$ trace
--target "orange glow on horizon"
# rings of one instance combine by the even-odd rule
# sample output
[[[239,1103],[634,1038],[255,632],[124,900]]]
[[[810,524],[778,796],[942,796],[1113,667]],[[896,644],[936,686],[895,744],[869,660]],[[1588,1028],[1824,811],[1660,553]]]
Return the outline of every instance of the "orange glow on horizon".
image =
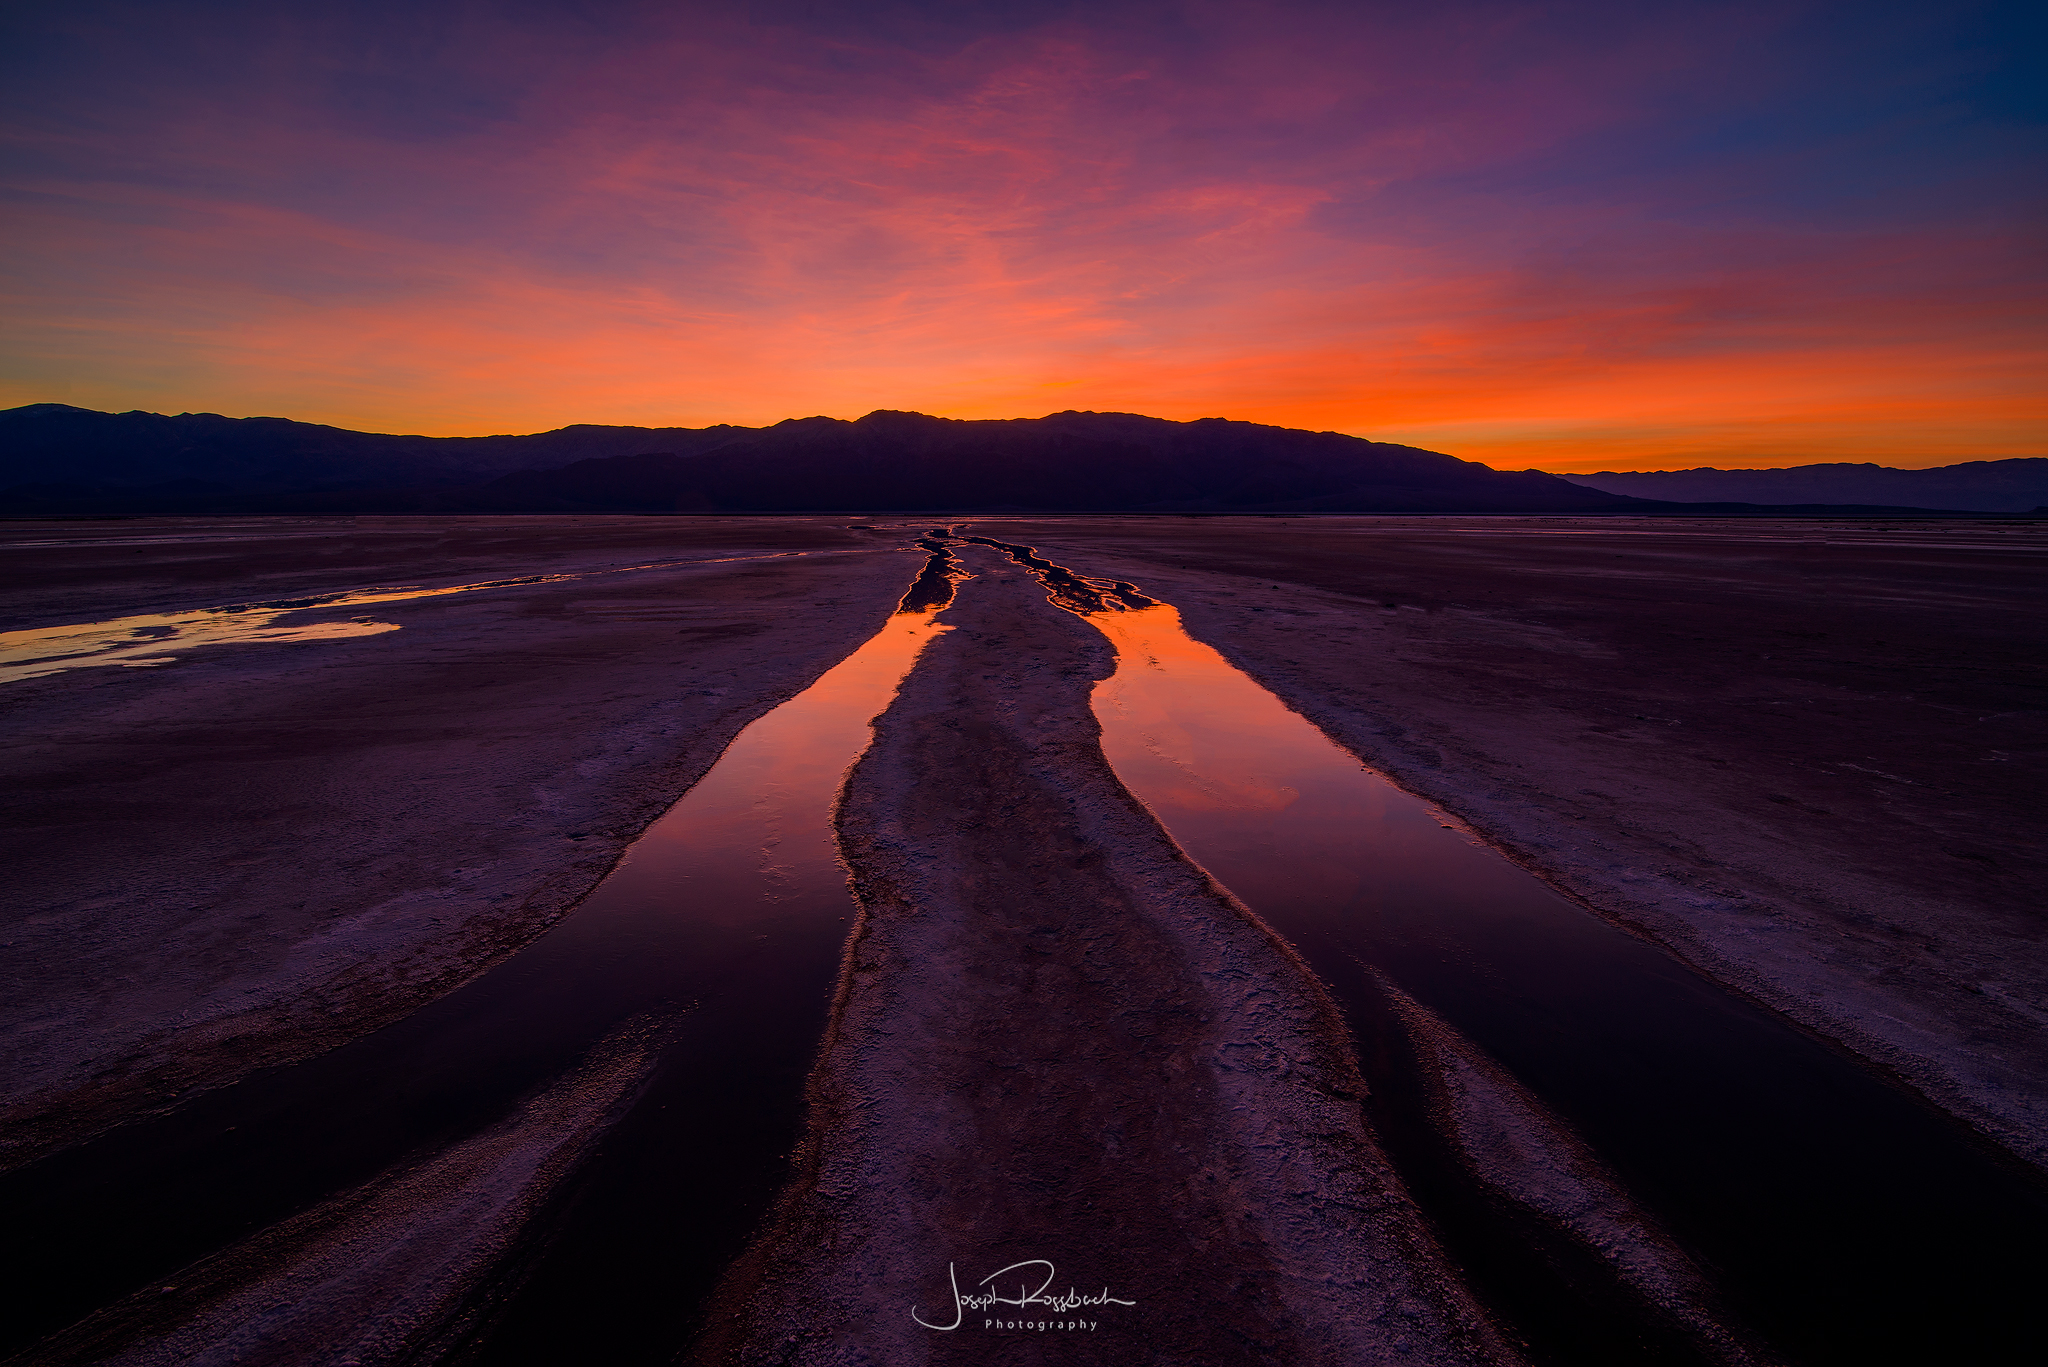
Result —
[[[953,418],[1029,417],[1069,408],[1244,420],[1405,442],[1502,467],[1575,471],[1872,460],[1911,467],[2042,453],[2044,345],[2033,237],[1994,215],[1888,223],[1691,214],[1688,183],[1630,172],[1560,195],[1520,185],[1524,164],[1624,129],[1667,73],[1695,71],[1702,37],[1642,37],[1624,63],[1538,62],[1443,80],[1470,58],[1429,31],[1309,28],[1293,35],[1218,13],[1186,70],[1136,40],[1064,26],[926,55],[702,17],[562,67],[543,62],[512,119],[408,138],[309,111],[286,89],[271,120],[236,105],[231,138],[210,106],[95,148],[85,132],[48,144],[74,160],[197,166],[191,177],[43,172],[15,181],[13,326],[0,402],[278,416],[363,430],[448,435],[532,432],[578,423],[689,427],[903,408]]]

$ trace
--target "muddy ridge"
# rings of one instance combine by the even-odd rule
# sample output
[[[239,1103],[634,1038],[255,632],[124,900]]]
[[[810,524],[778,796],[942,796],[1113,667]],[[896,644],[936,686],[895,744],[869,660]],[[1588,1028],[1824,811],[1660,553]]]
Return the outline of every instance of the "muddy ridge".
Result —
[[[964,568],[947,544],[938,538],[942,532],[920,538],[913,544],[929,552],[927,562],[899,604],[897,611],[901,613],[920,612],[943,608],[952,601],[957,581],[967,576]]]
[[[1082,614],[1111,610],[1134,609],[1158,605],[1157,601],[1140,593],[1134,583],[1081,576],[1038,555],[1033,547],[976,536],[961,536],[959,541],[987,546],[1002,551],[1018,564],[1030,570],[1048,589],[1052,602],[1070,611]]]
[[[1028,571],[983,556],[967,589],[849,779],[838,822],[861,910],[812,1094],[813,1126],[774,1224],[721,1288],[699,1363],[979,1362],[1358,1363],[1398,1356],[1423,1364],[1512,1361],[1457,1284],[1363,1125],[1361,1077],[1330,1001],[1290,952],[1181,854],[1107,769],[1087,695],[1114,663],[1103,639],[1083,622],[1048,608]],[[1086,1311],[1089,1330],[1005,1331],[970,1309],[954,1331],[923,1327],[952,1317],[949,1266],[962,1287],[1028,1258],[1056,1264],[1057,1282],[1133,1302]]]

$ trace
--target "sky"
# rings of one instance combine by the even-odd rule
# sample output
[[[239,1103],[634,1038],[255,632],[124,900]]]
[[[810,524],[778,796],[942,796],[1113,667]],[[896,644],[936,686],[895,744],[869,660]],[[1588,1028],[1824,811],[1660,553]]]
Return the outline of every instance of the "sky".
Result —
[[[2048,454],[2044,10],[2024,4],[1578,3],[892,3],[238,3],[9,3],[0,44],[6,236],[0,403],[284,416],[366,430],[446,435],[538,431],[576,422],[698,426],[902,408],[954,417],[1023,417],[1070,409],[1243,419],[1407,442],[1501,467],[1580,471],[1872,461],[1905,467]]]

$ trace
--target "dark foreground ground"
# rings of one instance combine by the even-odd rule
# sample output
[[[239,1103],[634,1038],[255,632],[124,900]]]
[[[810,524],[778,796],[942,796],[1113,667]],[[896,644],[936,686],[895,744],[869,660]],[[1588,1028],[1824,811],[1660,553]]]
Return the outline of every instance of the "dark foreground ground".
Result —
[[[400,629],[346,640],[208,645],[152,669],[86,668],[2,684],[11,905],[1,1023],[14,1064],[0,1098],[0,1161],[12,1168],[271,1064],[309,1057],[446,993],[557,921],[746,722],[798,691],[876,630],[922,566],[914,524],[890,519],[364,519],[12,524],[0,536],[12,591],[2,631],[366,589],[574,576],[365,606],[299,608],[290,621],[375,619]],[[2040,1164],[2048,1066],[2039,830],[2048,534],[2030,524],[1641,523],[1555,519],[980,519],[960,530],[1034,545],[1077,571],[1126,579],[1180,608],[1189,627],[1357,755],[1444,807],[1560,889],[1905,1080],[2009,1150]],[[1224,1295],[1232,1342],[1334,1362],[1351,1347],[1301,1327],[1324,1265],[1386,1260],[1380,1286],[1409,1275],[1414,1303],[1362,1303],[1342,1321],[1383,1346],[1399,1318],[1453,1357],[1499,1352],[1438,1274],[1397,1193],[1343,1197],[1269,1165],[1274,1153],[1372,1149],[1290,1095],[1287,1069],[1234,1081],[1273,1134],[1260,1137],[1189,1067],[1237,1011],[1274,1011],[1306,1076],[1340,1079],[1348,1067],[1299,982],[1268,999],[1242,982],[1286,977],[1286,955],[1240,927],[1203,944],[1200,927],[1224,914],[1089,756],[1081,689],[1107,668],[1100,644],[985,554],[983,602],[915,677],[850,791],[841,826],[874,917],[876,964],[900,984],[837,1027],[898,1042],[820,1074],[818,1099],[866,1116],[866,1149],[812,1153],[827,1205],[791,1215],[810,1234],[769,1250],[727,1292],[761,1361],[814,1303],[854,1304],[877,1285],[819,1250],[884,1248],[902,1205],[831,1206],[843,1152],[881,1153],[904,1169],[904,1189],[967,1230],[985,1201],[1095,1202],[1048,1169],[1023,1190],[982,1192],[962,1146],[1066,1170],[1064,1113],[1115,1128],[1120,1106],[1174,1097],[1131,1131],[1133,1185],[1110,1202],[1137,1243],[1165,1242],[1146,1194],[1194,1174],[1252,1195],[1189,1214],[1205,1239],[1290,1257],[1271,1304]],[[884,1117],[861,1102],[923,1064],[985,1063],[986,1104]],[[1105,1050],[1144,1063],[1120,1095],[1017,1089],[1056,1055]],[[1089,914],[1087,937],[1016,979],[1006,974],[1057,944],[1036,904],[986,880],[1011,863]],[[638,1065],[599,1057],[534,1124],[583,1133]],[[377,1229],[430,1207],[459,1224],[441,1168],[498,1161],[457,1149],[388,1192]],[[979,998],[938,1018],[915,986],[951,955],[973,965]],[[1040,982],[1074,1010],[1039,1023],[1071,1034],[1007,1060]],[[1014,953],[947,938],[967,918],[995,927]],[[343,1241],[323,1254],[341,1274],[376,1254]],[[1217,1152],[1189,1157],[1177,1135],[1194,1131]],[[1132,980],[1177,961],[1149,997]],[[1239,1230],[1215,1222],[1251,1206],[1265,1212]]]

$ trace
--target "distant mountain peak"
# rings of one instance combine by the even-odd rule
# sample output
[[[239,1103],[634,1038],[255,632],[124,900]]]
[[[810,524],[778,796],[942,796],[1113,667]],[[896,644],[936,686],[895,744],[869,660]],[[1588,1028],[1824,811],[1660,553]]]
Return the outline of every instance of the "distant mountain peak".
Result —
[[[1548,475],[1504,474],[1437,453],[1345,436],[1213,418],[1182,422],[1136,414],[1065,411],[1042,418],[965,420],[880,408],[852,421],[818,415],[788,419],[769,427],[649,428],[579,424],[533,435],[444,438],[366,433],[279,418],[231,419],[212,414],[106,414],[59,405],[33,405],[0,413],[0,490],[13,513],[40,511],[883,511],[1005,509],[1059,511],[1579,511],[1629,507],[1633,500],[1594,492]]]
[[[1867,462],[1841,462],[1757,469],[1696,468],[1676,471],[1608,472],[1565,476],[1569,481],[1604,492],[1684,502],[1739,502],[1778,505],[1815,504],[1855,504],[1966,511],[2024,513],[2048,499],[2048,458],[2018,458],[1994,461],[1976,461],[1923,469],[1904,469]]]

